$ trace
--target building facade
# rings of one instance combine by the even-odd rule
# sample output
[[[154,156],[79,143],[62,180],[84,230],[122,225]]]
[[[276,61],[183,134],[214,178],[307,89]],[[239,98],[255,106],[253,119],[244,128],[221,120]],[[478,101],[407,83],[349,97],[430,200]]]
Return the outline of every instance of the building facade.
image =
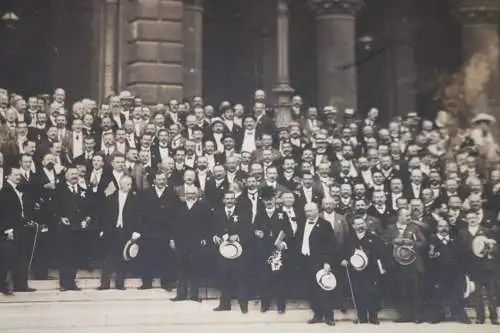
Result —
[[[254,89],[262,88],[266,91],[271,102],[285,105],[294,92],[303,96],[306,103],[321,106],[333,104],[365,110],[372,106],[379,107],[386,118],[411,111],[434,112],[441,106],[434,99],[440,74],[454,72],[475,53],[498,43],[500,0],[183,0],[41,0],[49,3],[45,15],[49,16],[51,77],[53,87],[63,86],[74,100],[88,95],[100,101],[111,93],[126,89],[141,96],[145,103],[152,104],[202,95],[207,102],[214,104],[224,100],[249,104]],[[485,95],[477,99],[498,113],[500,84],[497,74],[493,74]]]

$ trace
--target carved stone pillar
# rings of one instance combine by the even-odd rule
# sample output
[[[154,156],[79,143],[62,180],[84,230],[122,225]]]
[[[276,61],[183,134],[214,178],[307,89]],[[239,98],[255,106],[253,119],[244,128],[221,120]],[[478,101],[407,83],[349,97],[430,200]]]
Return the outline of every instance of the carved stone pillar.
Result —
[[[202,0],[184,0],[183,29],[183,85],[184,97],[191,98],[198,96],[202,96],[202,91],[203,73],[202,69],[203,57],[203,13]]]
[[[309,0],[309,4],[315,10],[317,21],[317,41],[318,63],[318,104],[322,106],[340,104],[352,108],[357,108],[357,81],[355,59],[355,44],[356,40],[355,29],[355,17],[357,12],[363,4],[363,0]]]
[[[293,88],[290,86],[289,67],[289,21],[288,0],[278,0],[277,3],[278,8],[277,15],[277,85],[273,91],[274,91],[277,97],[277,103],[275,116],[275,120],[278,127],[286,127],[292,119],[291,110],[291,96],[294,92]]]
[[[467,63],[477,53],[482,52],[486,54],[493,55],[490,59],[488,68],[492,71],[489,83],[485,88],[484,92],[475,98],[472,107],[474,112],[489,112],[493,114],[500,120],[500,99],[497,92],[500,88],[500,82],[498,69],[499,57],[498,53],[499,39],[500,1],[496,0],[456,0],[456,11],[462,23],[462,39],[464,63]]]
[[[388,23],[389,35],[394,37],[395,40],[389,50],[390,54],[391,78],[392,84],[390,88],[394,93],[392,96],[393,100],[391,104],[395,106],[395,110],[391,110],[392,115],[405,115],[410,112],[416,112],[416,88],[417,72],[415,60],[414,39],[414,34],[417,29],[415,25],[416,19],[416,0],[395,0],[388,9],[389,13]]]
[[[119,17],[119,5],[118,0],[104,0],[104,27],[103,50],[103,78],[102,76],[103,84],[103,90],[101,94],[101,100],[112,93],[116,93],[118,78],[117,76],[118,72],[118,39],[119,33],[118,29]]]

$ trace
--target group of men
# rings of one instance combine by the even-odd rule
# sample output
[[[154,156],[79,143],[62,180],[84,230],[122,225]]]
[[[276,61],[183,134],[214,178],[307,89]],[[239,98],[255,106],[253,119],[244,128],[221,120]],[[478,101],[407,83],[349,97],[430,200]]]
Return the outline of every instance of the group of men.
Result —
[[[465,308],[469,300],[475,309],[477,323],[486,323],[485,291],[490,322],[498,326],[497,301],[499,286],[499,213],[500,167],[483,156],[482,143],[495,119],[482,113],[471,121],[473,128],[457,140],[451,129],[451,119],[423,120],[413,113],[392,120],[385,128],[378,121],[378,109],[371,109],[363,119],[350,108],[339,114],[333,106],[305,108],[299,95],[292,98],[292,123],[277,129],[264,92],[259,89],[250,108],[223,102],[217,110],[197,96],[191,101],[170,100],[167,105],[147,106],[127,91],[109,97],[101,106],[88,99],[74,103],[69,113],[63,89],[57,89],[51,99],[46,96],[30,97],[27,103],[21,96],[0,91],[1,140],[0,177],[0,276],[3,295],[34,290],[28,286],[29,269],[38,278],[47,278],[49,267],[58,266],[61,291],[80,290],[75,281],[76,271],[100,260],[102,271],[100,290],[111,288],[110,278],[115,274],[115,289],[124,289],[129,264],[137,261],[143,289],[150,289],[154,278],[160,278],[163,289],[171,290],[176,282],[176,301],[201,301],[199,291],[200,279],[208,275],[216,276],[221,294],[217,311],[230,311],[232,298],[236,296],[242,313],[248,312],[248,299],[259,296],[262,312],[267,312],[275,300],[279,314],[285,312],[288,299],[307,296],[314,314],[309,323],[335,324],[333,308],[345,308],[349,298],[357,311],[357,323],[379,324],[378,313],[384,301],[397,303],[401,322],[438,322],[448,319],[470,324]],[[125,253],[131,243],[139,246],[139,255],[133,260]],[[229,246],[236,252],[228,255],[222,248]],[[6,277],[12,272],[12,287]]]

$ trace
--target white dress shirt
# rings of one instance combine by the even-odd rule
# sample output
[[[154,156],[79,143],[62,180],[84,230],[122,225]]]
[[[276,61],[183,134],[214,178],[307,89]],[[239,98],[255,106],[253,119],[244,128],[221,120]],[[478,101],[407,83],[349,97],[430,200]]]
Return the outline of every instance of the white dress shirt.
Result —
[[[15,192],[19,200],[21,207],[21,213],[24,218],[24,208],[22,194],[17,188],[11,181],[7,180],[7,184],[8,183],[11,185]]]
[[[329,213],[325,211],[323,213],[323,217],[326,221],[330,222],[332,228],[335,232],[335,212],[333,211],[330,213]]]
[[[222,152],[224,151],[224,147],[222,141],[223,134],[221,133],[213,133],[213,135],[216,146],[217,151]]]
[[[118,193],[118,205],[119,203],[118,212],[118,216],[116,224],[116,228],[118,228],[122,229],[123,227],[123,210],[127,197],[127,193],[120,191]]]
[[[204,193],[206,184],[207,176],[207,171],[205,170],[197,170],[197,174],[200,187],[200,188]]]
[[[413,193],[415,198],[419,198],[420,197],[420,193],[421,185],[419,185],[412,183],[411,185]]]
[[[163,146],[159,145],[159,151],[160,157],[162,162],[169,158],[169,150],[168,146]]]
[[[308,203],[312,202],[313,195],[312,192],[312,188],[307,188],[303,187],[303,191],[305,198],[306,203]]]
[[[95,194],[96,191],[97,193],[98,185],[100,182],[102,176],[103,170],[101,169],[99,170],[93,170],[90,178],[92,186],[92,190]]]
[[[297,232],[298,226],[296,219],[296,215],[294,211],[293,207],[283,207],[284,212],[286,213],[289,219],[291,227],[293,232],[293,236],[295,236],[296,232]]]
[[[72,143],[73,151],[72,149],[73,158],[83,155],[84,152],[83,147],[83,133],[72,132]]]
[[[311,255],[310,250],[310,246],[309,239],[313,229],[315,226],[319,218],[315,218],[317,219],[313,221],[307,221],[305,225],[304,233],[302,243],[301,251],[302,255],[306,256],[310,256]]]
[[[255,137],[255,129],[251,131],[245,130],[242,144],[241,151],[246,151],[251,153],[252,152],[256,150]]]

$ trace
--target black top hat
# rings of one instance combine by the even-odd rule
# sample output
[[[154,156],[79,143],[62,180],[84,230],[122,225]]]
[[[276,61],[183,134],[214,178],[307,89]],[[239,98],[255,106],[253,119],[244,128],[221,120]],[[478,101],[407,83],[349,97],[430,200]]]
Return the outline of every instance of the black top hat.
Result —
[[[269,186],[266,186],[261,189],[261,196],[262,200],[270,200],[274,198],[275,194],[275,192],[273,188]]]

